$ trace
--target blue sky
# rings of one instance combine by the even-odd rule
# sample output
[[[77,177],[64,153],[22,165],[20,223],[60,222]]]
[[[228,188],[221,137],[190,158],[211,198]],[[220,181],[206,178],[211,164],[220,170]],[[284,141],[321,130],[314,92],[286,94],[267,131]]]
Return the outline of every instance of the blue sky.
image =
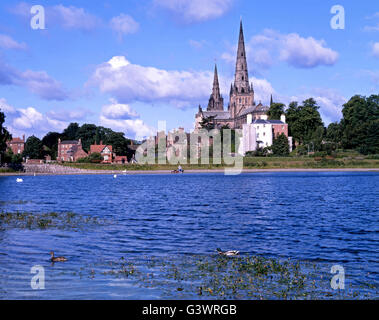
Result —
[[[192,129],[198,105],[206,106],[212,85],[214,63],[217,62],[221,85],[227,108],[228,93],[233,77],[240,16],[243,22],[250,78],[255,88],[257,102],[268,103],[271,93],[275,100],[288,104],[292,100],[300,101],[313,96],[321,106],[320,110],[325,124],[340,120],[342,104],[355,94],[379,94],[379,2],[374,0],[354,1],[341,0],[337,1],[293,0],[285,2],[277,0],[256,1],[232,0],[173,0],[117,1],[110,0],[42,1],[30,2],[8,1],[0,3],[0,107],[7,115],[6,125],[14,135],[33,134],[41,137],[49,131],[61,131],[69,122],[93,123],[122,131],[130,138],[141,138],[154,132],[159,120],[167,120],[167,129],[183,126],[188,131]],[[30,8],[34,5],[41,5],[45,8],[46,30],[33,30],[30,25],[31,15]],[[329,22],[334,15],[330,11],[335,4],[342,5],[345,11],[345,30],[333,30]]]

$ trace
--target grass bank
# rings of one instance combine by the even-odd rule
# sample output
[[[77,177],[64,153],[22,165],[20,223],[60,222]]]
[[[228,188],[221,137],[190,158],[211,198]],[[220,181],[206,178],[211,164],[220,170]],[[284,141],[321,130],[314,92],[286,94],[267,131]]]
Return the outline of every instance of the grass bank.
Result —
[[[321,158],[303,157],[245,157],[243,161],[245,169],[329,169],[366,168],[379,168],[379,159],[370,159],[363,157],[355,157],[333,158],[333,159],[325,157]],[[148,164],[141,165],[137,164],[125,164],[127,165],[109,164],[79,163],[65,163],[62,165],[75,168],[91,170],[102,170],[121,171],[125,170],[130,171],[143,170],[147,171],[160,170],[172,170],[177,169],[177,165],[164,165],[158,164],[154,165]],[[222,164],[204,164],[186,165],[182,165],[184,170],[203,170],[222,169],[229,166]]]

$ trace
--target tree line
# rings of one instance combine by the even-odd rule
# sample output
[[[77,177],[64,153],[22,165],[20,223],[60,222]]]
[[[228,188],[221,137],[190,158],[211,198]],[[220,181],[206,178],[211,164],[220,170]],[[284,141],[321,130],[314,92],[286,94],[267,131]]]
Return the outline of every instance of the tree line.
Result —
[[[113,152],[120,156],[127,156],[129,160],[133,156],[133,151],[129,147],[133,140],[126,138],[122,132],[116,132],[111,129],[91,124],[84,124],[81,126],[77,123],[70,123],[67,128],[60,133],[58,132],[49,132],[41,139],[33,135],[26,140],[24,151],[22,155],[13,155],[11,150],[6,148],[6,142],[12,138],[11,135],[4,126],[5,117],[4,113],[0,111],[0,160],[2,163],[7,162],[21,162],[23,157],[28,157],[31,159],[42,159],[48,155],[54,160],[56,159],[58,150],[58,139],[65,140],[77,140],[81,139],[83,150],[87,152],[89,151],[92,144],[100,144],[100,141],[107,145],[112,145],[113,149]]]

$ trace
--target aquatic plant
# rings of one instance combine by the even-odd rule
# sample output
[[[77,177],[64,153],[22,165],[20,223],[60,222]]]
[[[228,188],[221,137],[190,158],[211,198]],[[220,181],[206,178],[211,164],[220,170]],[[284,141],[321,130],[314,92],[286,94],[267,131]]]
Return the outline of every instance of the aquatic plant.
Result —
[[[83,215],[70,212],[56,212],[42,213],[22,212],[16,211],[18,212],[0,212],[0,227],[3,229],[31,229],[29,230],[38,229],[59,229],[80,230],[87,227],[97,225],[102,225],[108,223],[103,219],[99,219],[94,216]]]

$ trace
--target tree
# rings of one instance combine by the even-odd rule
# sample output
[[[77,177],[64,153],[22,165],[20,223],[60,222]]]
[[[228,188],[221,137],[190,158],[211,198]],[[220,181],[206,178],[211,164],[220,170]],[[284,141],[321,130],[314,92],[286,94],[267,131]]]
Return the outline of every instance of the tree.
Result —
[[[79,129],[77,135],[77,139],[81,139],[83,149],[87,152],[90,150],[90,145],[94,144],[95,142],[96,135],[97,129],[96,125],[92,124],[83,124]]]
[[[314,99],[312,98],[303,101],[303,105],[300,105],[296,102],[292,102],[290,103],[286,113],[286,117],[289,128],[289,135],[293,137],[297,141],[301,144],[305,144],[313,142],[315,132],[319,127],[323,127],[323,123],[319,111],[318,112],[319,107]]]
[[[285,156],[289,155],[289,144],[287,136],[283,133],[281,134],[275,138],[274,137],[273,143],[271,147],[272,150],[274,155],[279,156]]]
[[[282,114],[284,114],[284,111],[285,105],[281,103],[272,103],[267,113],[269,121],[270,120],[280,120]]]
[[[70,123],[68,127],[64,130],[62,134],[62,138],[66,140],[74,140],[78,139],[79,124],[77,123]]]
[[[0,164],[4,162],[4,157],[7,147],[7,146],[6,142],[12,138],[10,134],[7,130],[3,125],[5,121],[5,115],[0,109]]]
[[[61,138],[62,138],[62,134],[61,134],[57,132],[49,132],[43,137],[42,142],[43,148],[44,148],[46,152],[45,153],[50,155],[53,158],[51,159],[56,159],[58,148],[58,139]]]
[[[41,140],[33,135],[34,136],[29,137],[26,142],[25,145],[24,153],[22,154],[26,157],[28,157],[31,159],[41,159],[42,157],[42,144]]]
[[[379,153],[379,131],[377,130],[379,118],[379,95],[372,95],[367,98],[363,96],[355,95],[343,106],[342,114],[343,112],[343,119],[341,120],[342,134],[342,146],[347,149],[355,149],[365,154],[372,153]]]
[[[332,142],[338,144],[341,142],[342,134],[342,129],[341,125],[337,122],[333,122],[335,123],[330,123],[326,131],[326,139],[328,142]]]
[[[208,131],[209,131],[215,128],[215,125],[214,120],[215,116],[208,116],[210,117],[205,117],[201,120],[200,124],[201,128],[206,129]]]

